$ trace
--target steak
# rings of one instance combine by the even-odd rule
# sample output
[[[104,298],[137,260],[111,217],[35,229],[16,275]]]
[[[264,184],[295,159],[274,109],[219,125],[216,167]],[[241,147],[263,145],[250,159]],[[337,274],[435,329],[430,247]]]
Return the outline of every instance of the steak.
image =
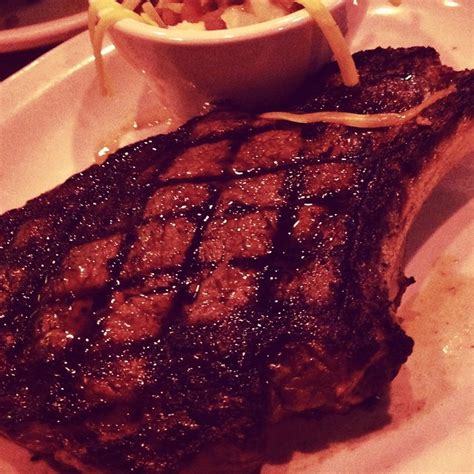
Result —
[[[400,271],[404,240],[411,222],[425,197],[445,172],[467,150],[466,134],[472,133],[474,75],[470,71],[456,72],[441,64],[435,51],[427,48],[369,50],[354,55],[361,77],[360,87],[343,87],[335,64],[328,65],[288,109],[297,112],[340,110],[359,113],[400,112],[419,104],[429,94],[453,85],[457,89],[402,126],[376,129],[356,129],[334,124],[300,124],[267,120],[250,113],[223,108],[193,119],[171,134],[154,137],[119,150],[100,165],[94,165],[49,192],[0,217],[0,427],[5,434],[62,469],[101,473],[254,472],[264,461],[265,432],[271,424],[293,413],[314,410],[342,412],[383,391],[409,356],[413,342],[400,327],[394,315],[408,280]]]

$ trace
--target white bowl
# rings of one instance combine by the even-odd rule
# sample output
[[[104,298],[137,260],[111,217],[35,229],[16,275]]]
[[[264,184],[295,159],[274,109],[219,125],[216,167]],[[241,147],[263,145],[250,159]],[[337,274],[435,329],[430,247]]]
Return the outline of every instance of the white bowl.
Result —
[[[165,101],[172,107],[184,106],[188,110],[190,101],[196,104],[227,100],[249,107],[275,104],[282,101],[301,84],[307,75],[315,71],[331,57],[330,49],[324,37],[306,10],[301,10],[285,16],[253,25],[225,30],[203,31],[158,28],[130,19],[121,20],[111,28],[110,35],[116,47],[133,66],[146,73],[155,81]],[[352,34],[364,12],[360,0],[327,0],[326,4],[343,32]]]

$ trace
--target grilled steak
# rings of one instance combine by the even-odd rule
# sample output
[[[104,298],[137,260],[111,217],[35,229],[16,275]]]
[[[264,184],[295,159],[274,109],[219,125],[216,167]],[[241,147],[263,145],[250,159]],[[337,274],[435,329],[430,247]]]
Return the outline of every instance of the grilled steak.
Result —
[[[313,409],[341,412],[384,390],[411,352],[412,342],[395,321],[395,311],[407,282],[400,271],[400,258],[408,226],[425,196],[465,147],[462,134],[472,131],[474,74],[444,68],[431,48],[363,51],[355,56],[361,76],[361,87],[344,88],[334,65],[326,68],[293,109],[298,111],[341,110],[364,113],[402,111],[419,104],[428,93],[455,85],[456,90],[401,127],[366,130],[331,124],[300,125],[263,119],[247,113],[220,109],[190,121],[176,132],[134,144],[69,179],[64,184],[0,218],[0,422],[3,432],[40,455],[83,472],[127,473],[196,472],[250,472],[261,466],[265,427],[288,414]]]

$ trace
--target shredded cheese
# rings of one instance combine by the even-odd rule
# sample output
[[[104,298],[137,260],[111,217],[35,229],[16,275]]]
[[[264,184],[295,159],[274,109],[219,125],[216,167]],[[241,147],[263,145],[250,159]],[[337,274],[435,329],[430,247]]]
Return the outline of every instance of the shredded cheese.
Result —
[[[334,123],[356,128],[378,128],[394,126],[400,126],[416,117],[425,109],[441,99],[447,96],[456,90],[455,86],[451,86],[434,93],[425,98],[420,104],[406,111],[398,113],[358,114],[354,113],[326,111],[304,114],[298,114],[282,112],[273,112],[261,114],[260,118],[275,120],[282,120],[297,123],[302,123],[306,124],[319,122],[326,123]],[[422,120],[419,124],[424,124]]]
[[[343,82],[345,86],[354,86],[358,84],[359,80],[359,75],[347,43],[344,38],[342,33],[330,12],[324,4],[319,0],[295,0],[299,3],[306,9],[317,24],[328,42],[340,69]]]
[[[167,26],[162,19],[151,2],[150,1],[146,1],[142,6],[143,12],[142,17],[144,13],[145,14],[151,19],[151,21],[161,27],[166,28]]]
[[[128,10],[134,10],[138,7],[142,0],[122,0],[121,5],[124,8]]]

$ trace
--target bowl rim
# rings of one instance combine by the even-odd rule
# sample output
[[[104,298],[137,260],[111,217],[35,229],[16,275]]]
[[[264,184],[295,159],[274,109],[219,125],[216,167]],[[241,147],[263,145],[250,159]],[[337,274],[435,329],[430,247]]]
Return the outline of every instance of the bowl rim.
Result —
[[[131,19],[123,19],[114,24],[110,29],[129,36],[135,36],[145,40],[153,41],[161,43],[179,43],[189,45],[193,45],[219,43],[219,44],[237,41],[248,40],[269,36],[285,31],[297,28],[314,21],[304,8],[284,16],[251,25],[222,30],[207,30],[199,31],[192,29],[185,29],[175,28],[169,29],[161,28]],[[326,4],[331,11],[346,3],[348,0],[326,0]]]

